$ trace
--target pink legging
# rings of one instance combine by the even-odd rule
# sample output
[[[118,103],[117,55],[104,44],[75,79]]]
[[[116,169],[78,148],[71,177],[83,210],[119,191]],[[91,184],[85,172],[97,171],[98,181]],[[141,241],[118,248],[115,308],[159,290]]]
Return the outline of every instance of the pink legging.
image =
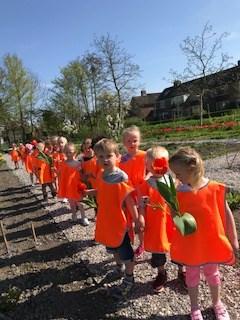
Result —
[[[199,267],[192,267],[186,266],[186,283],[188,287],[192,288],[198,286],[198,285],[200,281],[200,272],[202,268],[204,274],[207,281],[210,286],[216,286],[220,284],[221,283],[220,278],[220,276],[217,264],[209,264]]]

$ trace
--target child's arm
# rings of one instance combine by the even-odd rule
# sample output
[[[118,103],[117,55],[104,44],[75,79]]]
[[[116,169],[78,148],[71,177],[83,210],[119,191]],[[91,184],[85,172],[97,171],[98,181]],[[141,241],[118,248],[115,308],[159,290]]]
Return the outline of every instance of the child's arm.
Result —
[[[233,215],[231,210],[226,200],[226,232],[227,236],[229,239],[231,243],[234,250],[238,250],[239,248],[239,244],[238,240],[236,227]]]
[[[139,230],[137,230],[141,232],[144,231],[145,225],[145,219],[146,207],[149,201],[149,197],[147,196],[143,196],[139,198],[139,203],[138,208],[139,216],[138,221],[139,219]]]
[[[97,192],[97,190],[95,189],[86,189],[88,190],[84,190],[83,193],[84,196],[88,195],[91,196],[96,196]]]
[[[126,197],[125,202],[126,206],[132,217],[132,219],[135,225],[135,232],[139,232],[142,227],[141,226],[141,221],[139,220],[139,216],[138,212],[137,207],[134,200],[133,199],[131,194],[130,194]]]

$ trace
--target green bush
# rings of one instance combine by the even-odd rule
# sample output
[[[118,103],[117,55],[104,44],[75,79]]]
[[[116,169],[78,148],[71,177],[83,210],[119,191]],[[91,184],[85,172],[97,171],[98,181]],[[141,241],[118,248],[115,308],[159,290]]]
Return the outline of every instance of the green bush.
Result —
[[[227,195],[227,200],[229,205],[231,209],[231,210],[235,210],[239,208],[240,208],[240,193],[236,192],[229,192]]]

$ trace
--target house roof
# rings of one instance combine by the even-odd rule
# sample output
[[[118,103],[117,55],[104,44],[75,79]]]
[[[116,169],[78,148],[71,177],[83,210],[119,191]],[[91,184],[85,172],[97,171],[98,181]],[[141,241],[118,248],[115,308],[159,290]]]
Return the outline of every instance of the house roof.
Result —
[[[131,103],[130,103],[132,106],[137,105],[138,107],[142,107],[152,105],[156,103],[159,99],[160,93],[152,93],[148,94],[139,96],[132,97]]]
[[[240,65],[238,65],[231,68],[220,71],[206,76],[206,81],[208,81],[209,88],[210,87],[216,87],[221,85],[227,82],[233,81],[240,80]],[[163,90],[160,96],[160,100],[166,99],[185,94],[190,88],[192,86],[196,85],[202,81],[203,77],[202,77],[195,79],[177,84],[174,86],[169,87]],[[212,80],[211,82],[209,81]]]

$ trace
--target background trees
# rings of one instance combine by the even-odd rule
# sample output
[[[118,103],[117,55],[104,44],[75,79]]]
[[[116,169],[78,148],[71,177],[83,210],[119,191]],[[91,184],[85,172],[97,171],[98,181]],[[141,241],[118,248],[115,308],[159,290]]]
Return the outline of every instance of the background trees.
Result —
[[[199,97],[200,103],[200,123],[202,126],[203,118],[203,112],[208,109],[204,104],[204,98],[207,93],[212,81],[221,82],[221,75],[217,73],[228,67],[230,58],[228,54],[222,52],[222,41],[229,35],[225,32],[219,35],[218,35],[213,31],[213,27],[207,22],[204,26],[202,31],[200,34],[193,37],[188,36],[180,45],[180,47],[187,60],[187,64],[182,74],[180,74],[174,71],[171,71],[174,80],[186,81],[194,79],[201,78],[193,82],[191,86],[186,87],[186,89],[189,93]],[[208,76],[210,74],[215,74],[215,79],[212,75],[210,79]]]
[[[33,131],[33,118],[35,105],[37,102],[36,96],[37,98],[38,85],[37,79],[30,74],[24,66],[20,58],[15,55],[7,54],[3,59],[3,65],[0,72],[1,83],[0,87],[1,105],[1,112],[2,110],[1,120],[5,127],[5,131],[8,139],[10,139],[8,135],[11,131],[15,140],[16,138],[16,131],[21,130],[21,140],[26,140],[27,129],[30,124]]]
[[[47,99],[43,98],[40,84],[36,76],[27,70],[18,56],[9,54],[3,57],[0,69],[0,124],[4,124],[6,139],[11,140],[19,140],[26,141],[27,136],[58,134],[64,133],[64,127],[74,127],[70,134],[90,135],[111,133],[116,137],[120,134],[130,99],[133,93],[134,85],[139,75],[139,66],[132,62],[132,58],[117,39],[113,39],[108,35],[93,39],[93,50],[71,61],[60,69],[59,75],[52,81],[52,86],[47,93]],[[21,131],[21,137],[18,136]]]

